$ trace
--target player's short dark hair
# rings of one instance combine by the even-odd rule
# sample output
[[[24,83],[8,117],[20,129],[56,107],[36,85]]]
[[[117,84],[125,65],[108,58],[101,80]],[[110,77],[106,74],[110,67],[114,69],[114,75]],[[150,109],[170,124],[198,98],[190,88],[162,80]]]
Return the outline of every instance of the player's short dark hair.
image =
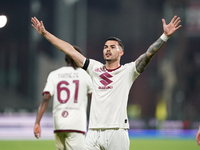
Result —
[[[71,66],[75,69],[77,69],[79,67],[73,59],[67,55],[65,55],[65,60],[67,64],[67,66]],[[77,46],[73,45],[74,49],[78,51],[78,52],[82,54],[81,49]]]
[[[124,52],[124,46],[121,39],[120,39],[116,37],[110,37],[106,39],[106,42],[110,40],[113,40],[118,42]]]

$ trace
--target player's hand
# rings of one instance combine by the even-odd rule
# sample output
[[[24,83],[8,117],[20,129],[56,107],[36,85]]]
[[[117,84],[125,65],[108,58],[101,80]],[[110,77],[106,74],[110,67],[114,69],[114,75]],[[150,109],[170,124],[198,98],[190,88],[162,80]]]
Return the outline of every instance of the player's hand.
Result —
[[[37,139],[39,139],[41,136],[41,129],[39,124],[35,124],[34,130],[34,134]]]
[[[32,24],[33,22],[32,26],[37,30],[39,34],[44,35],[45,35],[46,31],[47,32],[44,26],[42,21],[39,21],[36,17],[32,17],[31,20]]]
[[[177,30],[182,26],[180,25],[179,25],[181,21],[180,18],[181,17],[174,16],[169,24],[166,24],[165,20],[163,19],[162,18],[163,26],[164,34],[169,37],[170,36]]]
[[[200,146],[200,129],[199,129],[196,136],[196,140],[199,146]]]

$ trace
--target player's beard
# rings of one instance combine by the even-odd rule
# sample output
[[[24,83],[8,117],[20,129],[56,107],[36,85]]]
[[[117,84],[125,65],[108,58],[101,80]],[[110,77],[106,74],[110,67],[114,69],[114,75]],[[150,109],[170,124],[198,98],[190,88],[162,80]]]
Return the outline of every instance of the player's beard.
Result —
[[[118,56],[119,56],[119,55],[114,58],[110,58],[108,59],[104,57],[104,60],[109,63],[113,62],[118,60]]]
[[[104,60],[109,62],[113,60],[110,58],[109,59],[105,57],[107,56],[104,55]]]
[[[113,61],[110,59],[104,59],[105,61],[109,62]]]

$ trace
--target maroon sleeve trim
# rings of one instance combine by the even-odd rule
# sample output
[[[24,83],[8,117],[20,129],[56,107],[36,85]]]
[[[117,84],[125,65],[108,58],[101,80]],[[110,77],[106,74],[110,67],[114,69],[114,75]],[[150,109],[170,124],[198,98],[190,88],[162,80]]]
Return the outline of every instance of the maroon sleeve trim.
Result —
[[[45,90],[42,94],[42,95],[46,94],[50,94],[50,92],[46,91]]]

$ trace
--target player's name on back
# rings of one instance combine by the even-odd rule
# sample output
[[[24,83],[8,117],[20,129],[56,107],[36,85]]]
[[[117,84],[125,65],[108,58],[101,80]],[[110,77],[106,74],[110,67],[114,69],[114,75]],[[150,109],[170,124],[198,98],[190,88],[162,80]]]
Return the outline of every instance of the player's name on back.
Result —
[[[71,73],[73,72],[70,73],[58,74],[58,78],[78,78],[79,76],[79,74],[77,73]]]

